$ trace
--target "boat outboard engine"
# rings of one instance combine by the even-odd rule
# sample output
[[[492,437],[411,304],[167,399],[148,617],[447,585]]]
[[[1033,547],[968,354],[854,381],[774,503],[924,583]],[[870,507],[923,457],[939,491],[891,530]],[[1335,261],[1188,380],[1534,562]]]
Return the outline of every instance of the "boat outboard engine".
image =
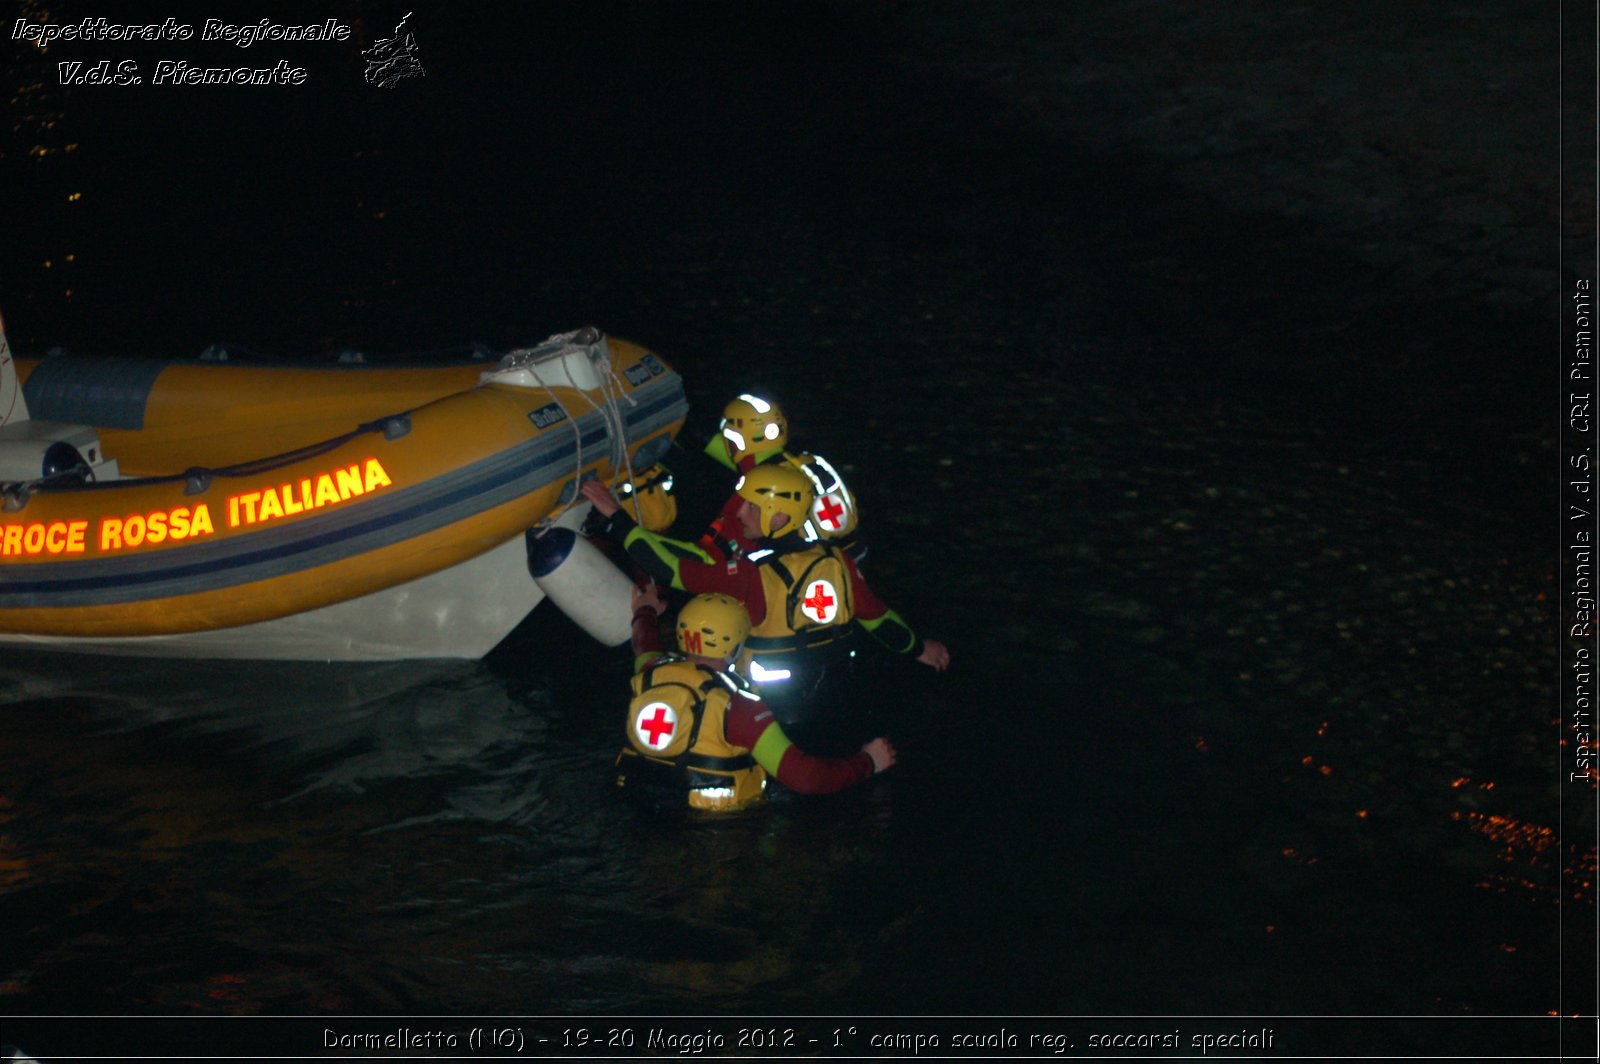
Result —
[[[4,322],[0,319],[0,484],[26,484],[39,480],[65,484],[118,479],[117,462],[104,456],[97,430],[90,426],[33,418],[4,331]],[[10,500],[27,497],[13,492]]]
[[[0,427],[12,422],[26,422],[29,418],[29,411],[20,380],[5,334],[3,318],[0,318]]]
[[[530,529],[526,534],[529,572],[545,595],[578,625],[605,646],[618,646],[628,643],[632,633],[631,580],[598,549],[568,524],[579,524],[591,507],[586,502],[570,509],[551,527]]]
[[[78,483],[88,483],[94,479],[93,471],[78,449],[66,441],[56,441],[48,446],[44,453],[41,465],[43,479],[60,483],[66,481],[74,481]]]

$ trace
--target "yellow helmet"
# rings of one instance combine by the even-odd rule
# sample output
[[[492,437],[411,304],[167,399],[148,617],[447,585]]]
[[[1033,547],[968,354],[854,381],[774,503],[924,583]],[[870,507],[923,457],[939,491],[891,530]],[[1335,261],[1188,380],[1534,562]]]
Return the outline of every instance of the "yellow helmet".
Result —
[[[724,407],[721,432],[735,465],[746,455],[783,448],[787,442],[787,421],[779,405],[750,394],[742,394]]]
[[[788,463],[770,462],[756,465],[737,482],[736,492],[740,497],[756,505],[761,510],[759,526],[763,536],[773,538],[805,529],[815,498],[814,486],[810,478]],[[780,513],[789,519],[781,528],[774,529],[773,520]]]
[[[746,607],[736,598],[721,593],[698,595],[683,605],[677,618],[677,634],[680,649],[686,654],[725,659],[731,658],[750,633],[751,623]]]

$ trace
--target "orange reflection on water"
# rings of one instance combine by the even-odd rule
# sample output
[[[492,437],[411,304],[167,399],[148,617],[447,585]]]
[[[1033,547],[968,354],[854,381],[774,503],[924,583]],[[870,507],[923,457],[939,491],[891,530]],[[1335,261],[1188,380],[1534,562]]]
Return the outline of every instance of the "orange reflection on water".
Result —
[[[1466,821],[1469,826],[1506,847],[1506,856],[1511,857],[1520,849],[1540,853],[1556,845],[1557,837],[1554,829],[1544,826],[1531,824],[1506,816],[1476,813],[1463,813],[1458,811],[1452,814],[1452,819]]]
[[[1506,872],[1489,875],[1475,885],[1504,894],[1519,890],[1537,899],[1562,903],[1593,904],[1597,854],[1594,845],[1573,842],[1563,847],[1557,831],[1547,826],[1529,823],[1510,816],[1458,811],[1451,814],[1451,819],[1462,823],[1500,845],[1500,860],[1511,867]],[[1560,858],[1560,881],[1558,885],[1552,866],[1556,857]]]
[[[0,886],[9,887],[19,884],[30,878],[32,874],[29,860],[21,851],[14,839],[9,834],[0,834]],[[8,824],[15,819],[14,805],[8,797],[0,794],[0,825]]]

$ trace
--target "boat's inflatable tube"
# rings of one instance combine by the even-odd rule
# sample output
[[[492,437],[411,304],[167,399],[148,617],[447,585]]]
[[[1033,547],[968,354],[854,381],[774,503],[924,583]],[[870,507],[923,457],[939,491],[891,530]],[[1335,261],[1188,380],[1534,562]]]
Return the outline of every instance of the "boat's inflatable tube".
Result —
[[[586,475],[612,482],[659,461],[688,411],[680,378],[652,353],[581,329],[509,354],[487,370],[480,364],[437,371],[345,366],[312,368],[161,364],[132,359],[16,361],[31,420],[0,426],[0,643],[49,641],[51,646],[153,639],[150,652],[170,653],[175,638],[254,626],[359,602],[371,621],[361,642],[376,657],[435,657],[427,623],[448,624],[454,610],[471,608],[462,584],[437,575],[461,569],[461,579],[504,581],[506,562],[519,591],[536,592],[527,574],[523,533],[560,513]],[[65,440],[92,466],[97,459],[118,463],[122,475],[51,470],[50,447]],[[511,593],[481,614],[508,633],[541,598]],[[621,623],[597,636],[618,643],[627,639],[628,595],[620,572],[610,582]],[[306,653],[285,639],[283,653],[298,660]],[[9,451],[17,453],[16,473],[4,472]],[[263,644],[257,658],[279,653]]]
[[[545,529],[530,529],[526,535],[529,571],[546,598],[557,606],[577,625],[605,646],[619,646],[630,642],[632,620],[631,594],[632,582],[595,546],[572,529],[559,524]]]

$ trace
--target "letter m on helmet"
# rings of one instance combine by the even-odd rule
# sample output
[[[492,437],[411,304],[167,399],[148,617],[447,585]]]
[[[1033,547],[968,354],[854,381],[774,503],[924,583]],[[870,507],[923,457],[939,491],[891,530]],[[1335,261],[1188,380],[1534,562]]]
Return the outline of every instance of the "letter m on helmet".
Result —
[[[682,633],[682,651],[691,654],[702,654],[702,634],[699,630],[685,629]]]

